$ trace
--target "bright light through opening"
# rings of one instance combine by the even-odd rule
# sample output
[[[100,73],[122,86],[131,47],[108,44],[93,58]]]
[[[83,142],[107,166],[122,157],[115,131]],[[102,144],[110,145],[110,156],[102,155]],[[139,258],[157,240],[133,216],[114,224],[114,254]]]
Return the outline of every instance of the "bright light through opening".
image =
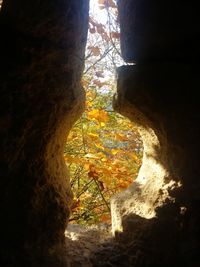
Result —
[[[85,57],[85,68],[82,83],[86,93],[86,108],[80,119],[76,122],[68,137],[64,155],[70,172],[72,190],[74,194],[74,198],[72,206],[72,215],[70,219],[70,223],[89,224],[97,224],[102,222],[111,223],[110,206],[110,198],[115,194],[128,187],[137,176],[142,159],[143,151],[142,141],[134,126],[130,121],[114,111],[112,105],[113,95],[116,89],[115,73],[118,66],[124,64],[121,56],[119,40],[120,35],[117,15],[117,7],[114,0],[104,1],[100,1],[90,0],[90,13],[88,35]]]

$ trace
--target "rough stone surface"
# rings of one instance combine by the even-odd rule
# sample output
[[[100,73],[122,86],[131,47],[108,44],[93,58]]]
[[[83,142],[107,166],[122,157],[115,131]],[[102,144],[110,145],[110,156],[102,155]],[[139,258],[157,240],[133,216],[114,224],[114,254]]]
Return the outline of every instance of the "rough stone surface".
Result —
[[[0,11],[0,181],[0,209],[1,213],[0,228],[0,266],[5,267],[21,266],[42,267],[166,267],[173,266],[196,267],[200,266],[199,254],[200,246],[200,198],[199,161],[200,111],[198,90],[200,86],[199,75],[199,17],[195,1],[173,1],[118,0],[120,16],[122,53],[125,60],[138,63],[134,66],[122,66],[118,71],[118,90],[114,100],[115,109],[136,123],[144,143],[144,152],[143,163],[136,181],[125,191],[112,198],[112,229],[114,237],[104,229],[72,229],[64,234],[68,219],[71,195],[66,167],[63,158],[63,148],[67,133],[84,108],[84,95],[80,82],[84,59],[84,50],[87,36],[88,0],[42,0],[5,0]]]
[[[188,28],[190,23],[186,26],[182,16],[187,11],[190,18],[193,14],[192,23],[197,19],[194,4],[188,5],[184,2],[180,7],[181,12],[177,12],[178,2],[174,3],[173,10],[170,14],[170,22],[168,18],[170,5],[151,1],[119,1],[120,20],[122,33],[121,35],[122,53],[127,61],[138,61],[135,66],[123,66],[118,69],[118,89],[114,101],[114,106],[117,111],[126,116],[136,123],[144,143],[144,152],[143,163],[136,181],[126,191],[114,196],[111,202],[112,208],[113,231],[116,235],[120,250],[129,251],[132,257],[126,251],[127,262],[118,263],[113,266],[175,266],[182,265],[191,267],[200,265],[198,254],[200,247],[199,233],[200,213],[199,206],[200,202],[199,161],[200,110],[198,100],[198,91],[195,89],[200,87],[198,76],[198,59],[200,55],[195,43],[191,43],[191,39],[199,35],[199,30],[196,23],[192,29]],[[188,50],[192,53],[182,53]],[[195,49],[190,48],[194,45]]]
[[[66,251],[68,262],[71,267],[92,267],[95,261],[94,255],[95,255],[97,251],[101,251],[110,244],[111,248],[114,243],[110,225],[106,224],[107,223],[104,223],[94,226],[73,225],[69,224],[65,232],[66,240],[66,247],[67,251]]]
[[[0,253],[1,266],[17,265],[22,266],[64,266],[65,259],[64,238],[64,232],[69,214],[69,209],[71,193],[67,177],[67,172],[63,157],[63,149],[67,134],[74,122],[84,109],[84,93],[80,83],[84,60],[84,52],[87,36],[88,10],[88,0],[69,1],[61,0],[28,1],[22,0],[18,1],[8,0],[3,3],[0,15],[0,107],[0,186],[1,190],[0,201],[1,218],[0,223],[0,234],[1,238]]]
[[[175,64],[162,63],[156,64],[129,66],[123,66],[118,71],[118,89],[114,104],[115,110],[128,117],[137,124],[144,144],[144,152],[143,163],[136,181],[125,191],[113,197],[111,202],[113,226],[120,241],[125,242],[128,250],[133,249],[140,243],[144,244],[140,249],[140,253],[144,254],[141,262],[137,259],[133,266],[175,266],[184,262],[185,266],[195,266],[199,245],[196,235],[199,230],[191,225],[199,220],[199,211],[193,213],[194,209],[193,205],[199,201],[199,181],[193,169],[198,170],[197,156],[198,150],[199,125],[194,123],[199,120],[197,93],[185,90],[189,88],[195,88],[199,82],[193,66],[182,64]],[[146,243],[150,248],[150,255],[146,251]],[[194,144],[191,138],[196,140]],[[170,229],[167,233],[164,229]],[[194,161],[197,164],[195,168]]]
[[[199,27],[200,21],[198,11],[198,2],[195,0],[189,1],[175,0],[177,1],[170,0],[166,1],[144,0],[118,0],[119,6],[119,13],[121,28],[121,37],[122,53],[125,59],[130,62],[134,61],[138,62],[145,61],[151,61],[170,60],[175,61],[179,60],[190,61],[195,61],[199,58],[200,46],[199,39],[200,31]]]

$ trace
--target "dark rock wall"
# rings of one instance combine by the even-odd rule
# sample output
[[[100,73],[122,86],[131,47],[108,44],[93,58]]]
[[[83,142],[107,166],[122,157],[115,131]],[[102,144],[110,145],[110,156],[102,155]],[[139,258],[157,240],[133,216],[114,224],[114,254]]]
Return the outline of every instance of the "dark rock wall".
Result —
[[[154,1],[143,0],[139,1],[125,0],[123,1],[119,0],[120,17],[121,29],[121,37],[122,53],[125,59],[130,62],[134,61],[138,62],[145,61],[159,61],[163,60],[182,61],[195,61],[199,58],[200,46],[198,35],[199,33],[199,18],[197,5],[197,1],[193,0],[188,3],[188,1],[183,1],[179,0],[161,1],[156,0]]]
[[[69,185],[67,172],[63,157],[63,149],[67,134],[74,122],[84,109],[84,93],[80,85],[80,80],[84,62],[84,52],[87,36],[88,10],[88,0],[71,1],[61,0],[28,1],[22,0],[5,0],[0,11],[0,149],[0,210],[1,214],[0,227],[0,266],[10,265],[14,262],[20,266],[39,266],[43,265],[52,266],[62,266],[64,259],[63,252],[64,232],[69,214],[70,200],[72,196]]]
[[[120,17],[122,53],[126,61],[138,63],[133,66],[122,66],[118,72],[118,95],[114,103],[116,109],[137,123],[145,143],[144,163],[139,176],[143,179],[143,174],[147,175],[145,184],[136,183],[122,195],[121,201],[116,200],[116,227],[120,222],[124,232],[116,231],[116,241],[107,244],[104,251],[99,251],[94,258],[94,266],[157,267],[179,266],[194,267],[199,266],[200,189],[199,174],[199,139],[200,131],[199,120],[200,112],[198,92],[200,83],[198,69],[200,55],[199,34],[199,14],[195,1],[118,0]],[[88,9],[88,0],[42,0],[4,0],[0,13],[0,173],[0,266],[67,266],[68,261],[65,257],[64,232],[69,214],[69,208],[72,195],[69,186],[68,176],[63,157],[63,147],[69,130],[84,108],[84,93],[80,85],[80,80],[84,62],[84,51],[87,35]]]
[[[145,128],[145,124],[153,130],[159,141],[159,151],[165,152],[164,161],[162,154],[154,155],[157,162],[161,164],[166,169],[168,174],[160,188],[158,199],[162,198],[163,190],[169,182],[175,181],[176,185],[168,190],[169,196],[156,211],[156,218],[148,220],[125,211],[124,216],[121,220],[126,234],[120,234],[122,242],[126,243],[128,237],[131,245],[126,248],[135,255],[126,266],[174,266],[181,265],[191,267],[200,265],[198,255],[199,248],[200,206],[199,153],[200,143],[199,139],[200,133],[200,110],[198,93],[200,86],[198,71],[198,63],[200,55],[199,42],[200,36],[199,19],[196,2],[174,1],[119,0],[118,3],[120,16],[122,53],[126,61],[137,63],[132,66],[124,66],[118,69],[118,94],[115,104],[116,110],[129,117]],[[151,176],[147,184],[151,190]],[[148,195],[142,202],[149,203]],[[147,187],[143,187],[139,197]],[[150,203],[155,207],[157,203]],[[143,231],[140,225],[144,224]]]

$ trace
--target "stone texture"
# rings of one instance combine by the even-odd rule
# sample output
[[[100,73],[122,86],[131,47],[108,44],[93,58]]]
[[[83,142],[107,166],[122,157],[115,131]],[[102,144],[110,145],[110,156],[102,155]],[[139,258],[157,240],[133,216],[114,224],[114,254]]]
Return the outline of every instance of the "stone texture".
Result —
[[[52,267],[68,266],[119,267],[163,267],[176,266],[193,267],[200,266],[199,257],[200,242],[199,237],[200,216],[199,145],[200,128],[199,123],[200,112],[198,92],[199,84],[199,17],[195,1],[173,1],[118,0],[120,16],[122,53],[125,60],[138,63],[134,66],[122,66],[118,71],[118,91],[114,101],[114,106],[117,111],[133,120],[137,125],[144,143],[144,154],[143,163],[137,179],[129,189],[113,197],[112,202],[113,230],[114,236],[102,244],[104,235],[95,230],[80,240],[85,242],[65,240],[64,233],[68,218],[71,195],[68,176],[63,157],[63,148],[67,133],[84,108],[84,95],[80,82],[84,59],[84,51],[87,34],[88,8],[88,1],[84,0],[71,1],[63,0],[29,0],[4,0],[0,14],[0,145],[0,209],[1,213],[0,228],[0,266],[5,267],[17,266]],[[97,243],[93,242],[96,236]]]
[[[0,90],[1,94],[0,115],[0,186],[1,190],[0,201],[1,218],[0,223],[0,234],[1,238],[0,251],[1,266],[13,266],[13,264],[21,266],[64,266],[65,259],[64,250],[64,232],[69,214],[70,200],[72,196],[69,185],[67,172],[63,157],[63,149],[67,134],[74,122],[84,109],[84,92],[80,85],[80,80],[84,62],[84,52],[87,36],[88,10],[88,1],[84,0],[70,1],[61,0],[57,1],[49,0],[42,1],[8,0],[3,3],[0,15]]]
[[[113,231],[119,241],[120,251],[123,247],[122,243],[126,244],[126,249],[133,252],[135,259],[125,266],[160,266],[175,266],[184,262],[184,266],[196,266],[199,247],[199,242],[197,238],[198,228],[194,226],[199,220],[199,209],[197,205],[199,201],[198,156],[199,142],[198,137],[200,132],[199,125],[195,123],[199,120],[198,96],[194,89],[200,84],[193,66],[186,64],[171,64],[165,63],[121,67],[118,71],[118,88],[114,103],[115,110],[128,117],[137,124],[144,146],[143,162],[137,179],[127,190],[113,197],[111,201],[112,209]],[[143,259],[137,259],[138,244],[142,244],[139,249]],[[147,242],[149,252],[145,251]]]
[[[199,34],[196,12],[194,3],[189,4],[184,1],[180,7],[179,1],[170,6],[170,2],[165,4],[151,1],[118,1],[119,5],[121,29],[121,41],[122,53],[125,60],[138,62],[133,66],[123,66],[118,69],[118,87],[114,102],[115,110],[128,117],[138,125],[138,129],[144,142],[144,152],[143,163],[136,181],[125,191],[113,197],[111,202],[112,208],[113,231],[118,242],[118,251],[125,251],[120,253],[121,259],[111,266],[177,266],[181,265],[191,267],[200,265],[198,254],[200,246],[199,234],[200,216],[200,204],[199,161],[200,112],[197,89],[200,85],[198,74],[198,59],[200,54],[195,42],[191,43]],[[187,10],[190,20],[187,25],[183,18]],[[194,23],[194,27],[190,28],[190,23]],[[176,12],[179,6],[181,12]]]
[[[93,265],[94,254],[98,251],[103,249],[109,243],[113,244],[113,238],[110,229],[110,225],[106,224],[107,223],[102,223],[102,224],[90,226],[71,224],[69,224],[65,232],[66,239],[67,257],[71,267],[92,267]]]
[[[168,60],[172,61],[183,60],[184,62],[189,61],[195,61],[199,58],[200,46],[199,39],[200,31],[199,26],[200,22],[198,12],[198,2],[195,0],[188,2],[189,1],[174,0],[166,1],[144,0],[118,0],[121,30],[121,40],[122,52],[124,59],[130,62],[153,61]]]

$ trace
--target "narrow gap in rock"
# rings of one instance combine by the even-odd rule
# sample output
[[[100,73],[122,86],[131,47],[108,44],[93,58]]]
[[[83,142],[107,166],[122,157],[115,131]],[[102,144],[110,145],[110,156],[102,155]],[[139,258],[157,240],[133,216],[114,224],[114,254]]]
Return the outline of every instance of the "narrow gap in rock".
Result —
[[[112,101],[116,85],[115,77],[116,69],[119,65],[124,64],[121,55],[119,44],[119,39],[120,35],[119,31],[117,7],[115,1],[101,2],[91,0],[90,5],[90,12],[88,38],[85,59],[85,68],[82,80],[82,84],[85,90],[86,96],[86,103],[85,110],[80,119],[76,122],[69,135],[67,141],[64,154],[71,178],[71,186],[74,196],[72,207],[72,213],[69,220],[70,224],[95,225],[110,227],[111,223],[110,204],[110,198],[115,194],[123,190],[129,186],[137,176],[142,161],[143,149],[142,142],[136,128],[132,122],[113,110]],[[72,228],[76,226],[68,226]]]
[[[65,232],[67,253],[69,261],[72,266],[93,266],[92,262],[97,258],[98,253],[105,253],[109,255],[110,251],[115,250],[116,243],[113,234],[111,222],[114,223],[115,228],[118,227],[118,221],[112,219],[111,208],[111,198],[115,196],[130,186],[137,177],[142,162],[143,154],[143,143],[135,125],[127,118],[121,115],[113,110],[113,96],[116,92],[116,71],[118,66],[125,64],[121,57],[119,39],[120,37],[116,1],[104,1],[90,0],[90,11],[88,35],[85,58],[85,67],[82,79],[82,85],[85,91],[86,96],[85,111],[80,118],[76,121],[67,138],[64,155],[69,172],[72,191],[74,196],[71,208],[71,213],[68,226]],[[114,217],[116,214],[116,210],[114,207]]]

